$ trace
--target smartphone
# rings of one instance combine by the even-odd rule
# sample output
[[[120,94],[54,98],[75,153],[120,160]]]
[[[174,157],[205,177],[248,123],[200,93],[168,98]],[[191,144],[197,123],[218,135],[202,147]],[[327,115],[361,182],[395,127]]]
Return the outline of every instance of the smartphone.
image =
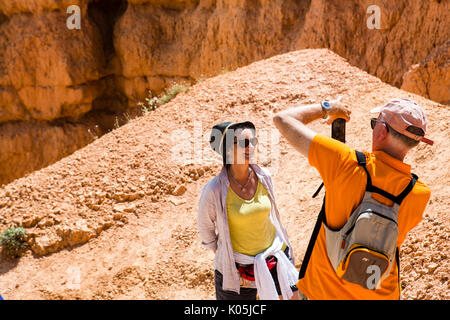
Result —
[[[345,119],[339,118],[337,119],[335,119],[332,124],[332,138],[342,142],[345,143],[345,133],[346,123]]]

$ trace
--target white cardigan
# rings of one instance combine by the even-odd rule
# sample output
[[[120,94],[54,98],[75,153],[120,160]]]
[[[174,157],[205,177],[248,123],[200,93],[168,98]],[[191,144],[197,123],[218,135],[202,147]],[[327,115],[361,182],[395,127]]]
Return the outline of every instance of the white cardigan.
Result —
[[[235,265],[234,253],[231,242],[228,223],[226,199],[229,187],[229,182],[226,169],[224,166],[220,173],[206,184],[203,188],[199,201],[198,216],[198,225],[200,237],[203,246],[211,250],[216,250],[214,268],[223,274],[223,290],[232,291],[239,293],[240,289],[239,273]],[[293,265],[294,263],[294,256],[292,248],[289,241],[287,233],[281,222],[278,208],[275,201],[272,180],[270,174],[267,169],[262,168],[255,164],[250,164],[251,168],[253,169],[262,185],[267,189],[271,203],[270,219],[282,241],[289,247],[289,255]]]

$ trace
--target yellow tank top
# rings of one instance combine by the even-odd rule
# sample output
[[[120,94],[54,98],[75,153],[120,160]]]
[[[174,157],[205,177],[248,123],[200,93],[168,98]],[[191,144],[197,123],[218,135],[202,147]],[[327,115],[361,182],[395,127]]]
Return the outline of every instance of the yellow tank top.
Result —
[[[264,186],[258,181],[257,189],[253,198],[248,201],[240,197],[229,186],[227,197],[227,211],[230,234],[233,250],[247,255],[254,256],[271,246],[275,237],[276,229],[270,219],[271,204],[268,193]]]

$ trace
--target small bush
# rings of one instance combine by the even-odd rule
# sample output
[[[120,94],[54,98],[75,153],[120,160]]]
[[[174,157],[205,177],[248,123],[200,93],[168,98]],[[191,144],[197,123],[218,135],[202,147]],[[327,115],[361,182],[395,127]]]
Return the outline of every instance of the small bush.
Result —
[[[0,244],[2,247],[2,252],[8,256],[15,257],[20,256],[27,250],[28,244],[26,243],[27,235],[26,231],[21,227],[16,228],[10,228],[4,231],[2,235],[0,235]]]
[[[187,92],[189,89],[189,87],[184,85],[179,84],[175,84],[167,90],[166,89],[166,93],[159,98],[160,104],[162,105],[167,103],[173,99],[178,93],[183,92]]]
[[[146,114],[151,111],[155,110],[160,106],[165,104],[172,100],[178,93],[182,92],[186,92],[189,90],[189,86],[178,84],[174,84],[173,86],[166,90],[164,94],[163,94],[158,97],[152,95],[151,91],[149,91],[149,97],[145,98],[145,102],[139,102],[138,104],[141,108],[142,114]]]

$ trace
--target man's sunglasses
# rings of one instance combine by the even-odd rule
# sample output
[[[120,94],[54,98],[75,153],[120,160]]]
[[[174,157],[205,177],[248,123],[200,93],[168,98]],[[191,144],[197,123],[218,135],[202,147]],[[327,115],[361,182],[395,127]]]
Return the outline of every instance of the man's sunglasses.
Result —
[[[373,130],[376,124],[376,122],[380,122],[384,124],[388,132],[389,132],[389,127],[385,121],[380,120],[376,118],[371,118],[371,122],[370,123],[372,130]]]
[[[241,148],[247,148],[251,142],[252,146],[256,146],[258,142],[258,139],[255,137],[251,137],[253,138],[247,139],[247,138],[235,140],[234,143],[234,144],[238,144]]]

